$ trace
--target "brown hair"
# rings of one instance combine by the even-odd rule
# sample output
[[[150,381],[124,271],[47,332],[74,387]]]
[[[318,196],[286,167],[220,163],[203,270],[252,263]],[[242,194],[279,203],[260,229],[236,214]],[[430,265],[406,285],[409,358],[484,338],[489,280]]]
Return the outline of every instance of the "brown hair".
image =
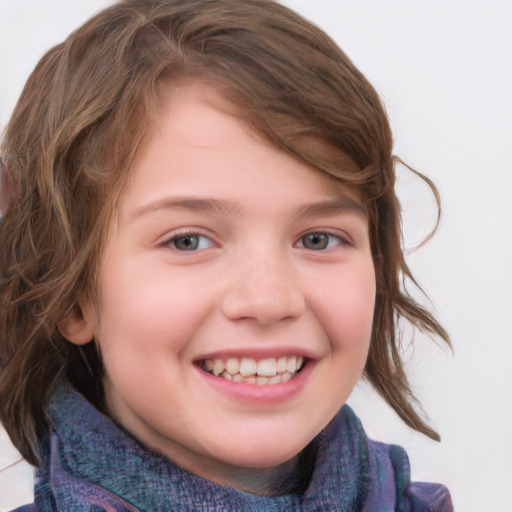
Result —
[[[404,260],[401,241],[400,212],[394,189],[395,179],[391,132],[384,108],[373,87],[325,33],[280,4],[270,0],[127,0],[104,10],[44,56],[28,80],[11,119],[2,144],[2,153],[9,163],[15,187],[12,205],[0,224],[0,418],[16,446],[28,461],[37,464],[40,444],[47,432],[46,406],[49,395],[64,376],[101,410],[102,406],[102,364],[93,342],[81,350],[64,339],[57,329],[59,322],[73,311],[81,300],[95,300],[97,267],[105,233],[129,174],[130,164],[154,122],[170,85],[179,86],[198,80],[213,86],[228,100],[238,114],[274,144],[318,171],[328,174],[345,185],[357,187],[366,203],[377,283],[376,304],[370,350],[364,373],[368,380],[409,426],[437,440],[437,434],[422,420],[411,404],[414,400],[401,360],[397,321],[401,316],[418,328],[450,341],[440,324],[406,292],[401,280],[414,280]]]

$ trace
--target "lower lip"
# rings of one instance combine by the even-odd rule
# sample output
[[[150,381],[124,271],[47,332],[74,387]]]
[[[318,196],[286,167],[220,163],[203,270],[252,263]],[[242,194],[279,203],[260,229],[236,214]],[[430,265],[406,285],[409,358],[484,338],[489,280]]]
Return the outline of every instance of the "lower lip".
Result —
[[[309,361],[295,377],[286,382],[270,385],[262,385],[238,382],[215,376],[198,367],[198,370],[202,378],[204,378],[208,385],[212,387],[216,390],[238,400],[255,403],[268,404],[282,402],[290,399],[299,394],[306,384],[314,366],[313,361]]]

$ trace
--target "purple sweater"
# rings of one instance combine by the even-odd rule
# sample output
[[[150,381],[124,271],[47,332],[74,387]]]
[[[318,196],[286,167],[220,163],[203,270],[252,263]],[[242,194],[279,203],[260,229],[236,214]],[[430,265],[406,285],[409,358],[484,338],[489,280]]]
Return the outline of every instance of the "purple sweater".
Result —
[[[20,508],[15,512],[84,512],[179,511],[224,512],[228,511],[261,512],[315,511],[320,512],[350,511],[373,512],[448,512],[453,510],[449,493],[446,488],[438,484],[411,483],[408,457],[403,449],[397,446],[379,443],[368,439],[358,419],[349,407],[345,406],[315,441],[311,475],[303,492],[271,497],[261,496],[243,492],[202,479],[179,468],[169,460],[149,450],[124,433],[69,386],[63,386],[50,402],[51,434],[45,452],[45,456],[36,476],[35,503]]]

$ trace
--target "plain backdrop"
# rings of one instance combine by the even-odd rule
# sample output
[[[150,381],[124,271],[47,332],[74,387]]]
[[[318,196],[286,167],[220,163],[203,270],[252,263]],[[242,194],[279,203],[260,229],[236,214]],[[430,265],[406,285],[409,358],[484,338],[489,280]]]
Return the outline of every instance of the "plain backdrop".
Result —
[[[436,236],[420,249],[410,251],[407,262],[431,299],[431,306],[451,335],[454,353],[416,333],[414,347],[406,345],[405,352],[413,386],[433,424],[442,435],[442,443],[435,443],[405,427],[363,381],[349,400],[373,438],[404,445],[410,455],[413,479],[444,482],[450,489],[457,512],[512,512],[512,39],[512,0],[285,0],[287,4],[325,29],[378,89],[387,107],[395,138],[395,153],[436,182],[443,200],[442,219]],[[105,0],[0,0],[0,128],[4,128],[27,76],[43,53],[96,11],[112,2]],[[432,228],[436,214],[433,199],[427,188],[405,168],[399,168],[398,192],[402,201],[406,247],[414,248]],[[28,492],[5,484],[0,491],[12,494]],[[0,467],[8,454],[0,445]],[[20,465],[20,475],[28,470]]]

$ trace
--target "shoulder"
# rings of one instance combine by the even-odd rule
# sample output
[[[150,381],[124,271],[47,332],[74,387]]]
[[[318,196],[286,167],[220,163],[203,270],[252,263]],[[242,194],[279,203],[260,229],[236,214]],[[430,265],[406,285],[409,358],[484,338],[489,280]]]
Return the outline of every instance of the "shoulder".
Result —
[[[22,506],[33,502],[34,496],[33,492],[34,482],[34,468],[24,460],[10,440],[8,434],[0,424],[0,512],[7,512]],[[26,509],[22,508],[19,512],[30,512],[30,508]]]
[[[366,483],[364,491],[364,500],[367,504],[372,503],[394,503],[394,510],[398,512],[453,512],[453,507],[449,491],[445,486],[437,483],[411,482],[411,476],[409,459],[405,450],[400,446],[378,442],[368,438],[359,419],[348,406],[344,406],[341,412],[344,424],[344,431],[349,434],[354,447],[357,442],[357,450],[359,454],[360,472],[360,479]]]
[[[411,482],[410,477],[410,465],[408,455],[402,447],[394,445],[381,445],[385,447],[386,457],[388,457],[392,467],[395,481],[397,501],[401,506],[400,510],[415,512],[453,512],[453,507],[450,494],[447,488],[439,483],[417,482]]]

